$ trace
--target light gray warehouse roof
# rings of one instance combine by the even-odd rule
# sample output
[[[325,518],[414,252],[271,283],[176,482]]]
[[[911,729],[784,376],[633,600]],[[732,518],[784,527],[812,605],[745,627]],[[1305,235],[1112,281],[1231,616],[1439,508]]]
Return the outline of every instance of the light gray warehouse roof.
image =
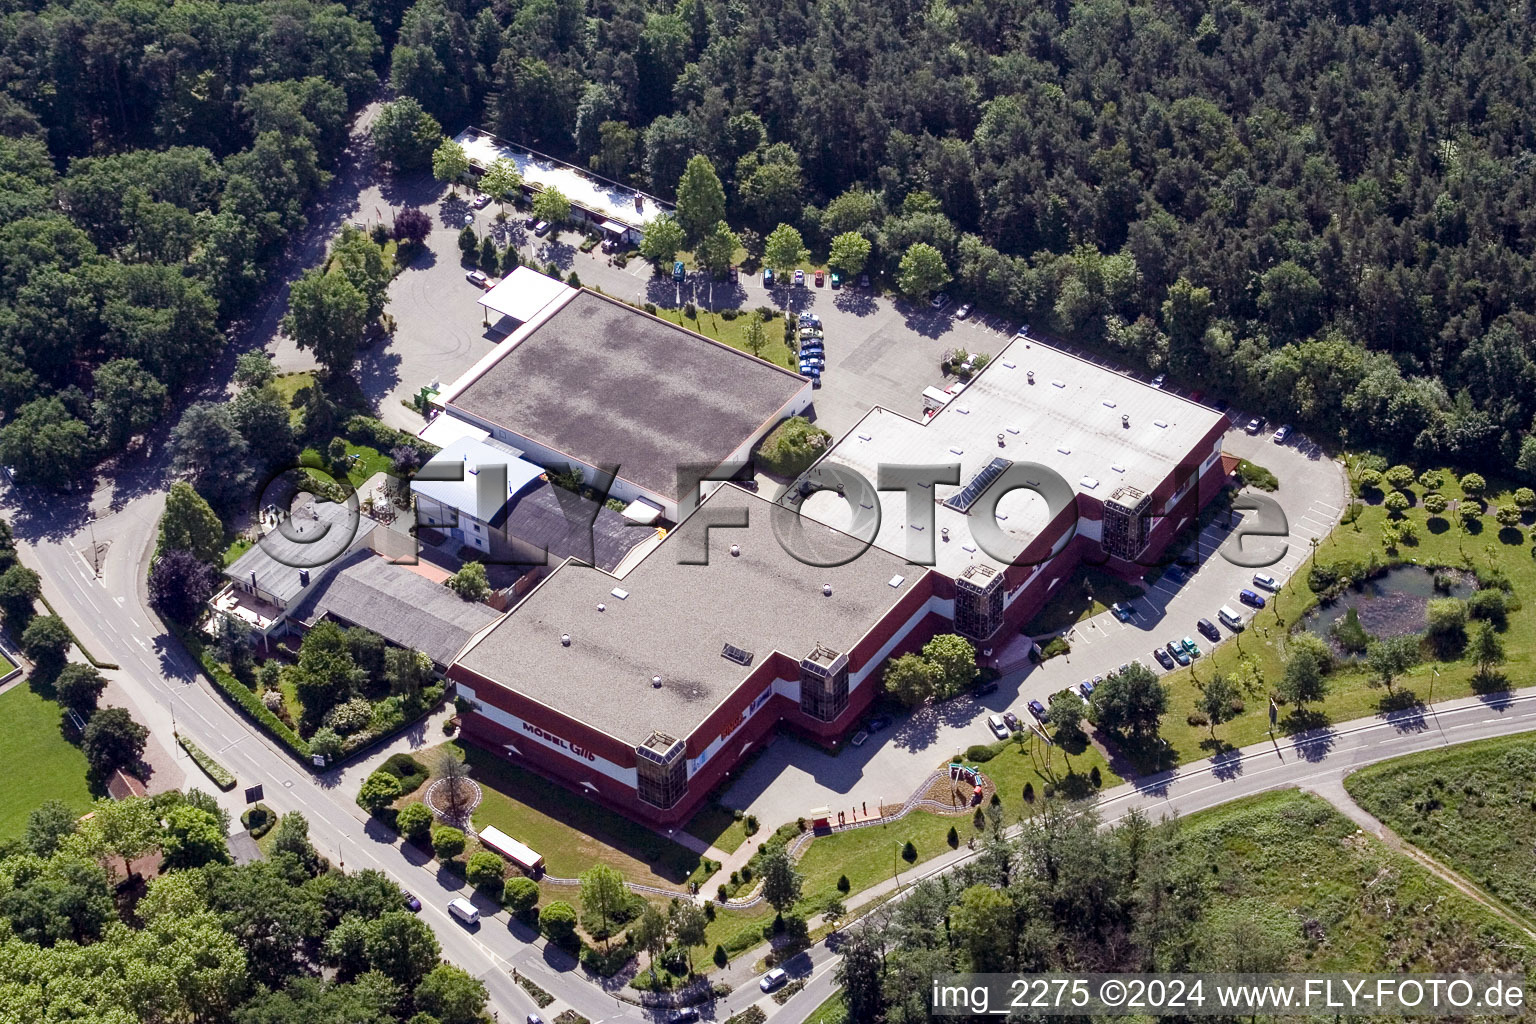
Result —
[[[304,589],[301,572],[314,581],[332,563],[362,542],[378,524],[373,519],[361,515],[356,505],[320,501],[311,502],[296,510],[284,524],[270,531],[225,570],[226,576],[241,583],[249,583],[254,572],[258,588],[276,597],[284,607]]]
[[[485,627],[500,614],[485,604],[464,600],[451,590],[366,549],[349,555],[309,592],[293,611],[293,617],[311,626],[327,615],[373,631],[392,643],[425,652],[437,665],[449,665],[475,632]]]
[[[933,486],[936,568],[954,578],[971,562],[1004,565],[975,544],[972,527],[975,510],[964,513],[941,503],[960,492],[994,459],[1043,465],[1057,471],[1074,493],[1105,500],[1122,484],[1151,492],[1187,459],[1197,467],[1212,451],[1195,451],[1203,438],[1225,418],[1221,413],[1033,340],[1018,338],[926,424],[876,406],[810,471],[813,478],[826,465],[848,466],[875,483],[881,465],[960,464],[959,484]],[[1015,548],[1015,556],[1047,526],[1046,502],[1033,491],[1019,487],[997,502],[998,526]],[[880,525],[874,544],[905,555],[914,537],[904,491],[879,491]],[[817,493],[804,502],[803,514],[841,529],[849,529],[848,505],[834,494]]]
[[[783,548],[770,521],[770,502],[725,485],[623,579],[571,564],[556,570],[515,609],[460,657],[459,665],[629,744],[641,744],[655,728],[676,736],[687,736],[775,650],[799,661],[821,643],[846,654],[926,572],[875,548],[838,567],[822,568],[806,564]],[[856,554],[861,546],[851,537],[807,521],[801,550],[815,553],[819,562]],[[709,527],[710,517],[725,512],[748,515],[747,529]],[[752,666],[744,666],[723,656],[727,643],[753,654]],[[709,564],[679,564],[707,556]]]
[[[806,378],[585,289],[542,320],[516,332],[474,380],[455,388],[448,405],[591,466],[618,466],[618,476],[654,494],[679,499],[678,468],[697,464],[719,465],[763,427],[809,383]]]

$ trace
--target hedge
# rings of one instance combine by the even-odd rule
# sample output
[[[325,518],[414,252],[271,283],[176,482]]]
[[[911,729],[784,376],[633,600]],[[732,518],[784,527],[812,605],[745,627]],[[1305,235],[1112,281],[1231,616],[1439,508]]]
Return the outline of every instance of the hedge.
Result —
[[[179,743],[197,765],[222,791],[232,790],[236,784],[235,776],[205,752],[186,736],[178,733],[176,737]]]
[[[311,755],[308,743],[264,705],[257,695],[221,666],[213,655],[207,651],[201,641],[173,626],[187,648],[196,657],[204,671],[224,693],[248,715],[307,763]]]
[[[421,453],[425,462],[441,450],[411,434],[390,427],[379,420],[359,414],[349,417],[344,424],[343,432],[347,439],[356,444],[372,447],[387,455],[391,448],[398,446],[412,447]]]

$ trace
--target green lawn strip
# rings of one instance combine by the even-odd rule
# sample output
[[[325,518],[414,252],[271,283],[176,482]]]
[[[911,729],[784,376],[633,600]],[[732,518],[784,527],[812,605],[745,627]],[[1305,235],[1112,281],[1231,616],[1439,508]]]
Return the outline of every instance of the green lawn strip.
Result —
[[[87,782],[88,765],[82,752],[62,735],[63,707],[41,696],[27,685],[19,684],[0,696],[0,717],[7,725],[0,733],[0,762],[11,767],[4,785],[0,787],[0,841],[21,835],[30,812],[49,799],[58,799],[81,814],[88,810],[93,798]]]
[[[115,670],[121,667],[117,663],[104,661],[98,658],[80,641],[79,637],[52,605],[46,596],[40,594],[39,598],[47,610],[49,614],[63,621],[69,630],[72,641],[91,665],[99,669],[108,670]]]
[[[746,839],[744,819],[738,819],[735,812],[731,809],[712,801],[699,810],[683,827],[688,834],[709,844],[726,853],[734,853]]]
[[[471,764],[471,777],[482,785],[483,800],[473,815],[476,826],[493,825],[539,852],[545,859],[548,873],[572,879],[599,862],[614,866],[628,881],[656,886],[681,888],[702,859],[692,851],[590,801],[573,796],[568,790],[474,747],[455,743],[449,745]],[[432,751],[416,755],[425,764],[434,764]]]
[[[846,1006],[844,1005],[842,991],[838,990],[818,1007],[804,1020],[803,1024],[847,1024],[848,1018]]]
[[[1281,908],[1300,928],[1291,957],[1290,969],[1322,972],[1347,971],[1437,972],[1523,970],[1536,963],[1536,952],[1512,926],[1405,855],[1391,850],[1318,798],[1292,789],[1244,799],[1186,818],[1181,827],[1182,859],[1208,879],[1207,913],[1214,914],[1229,906],[1254,904]]]
[[[1065,631],[1077,622],[1108,610],[1112,603],[1132,600],[1146,592],[1142,586],[1122,579],[1095,567],[1079,566],[1061,587],[1059,596],[1055,597],[1023,627],[1022,632],[1034,636]]]
[[[683,310],[659,308],[656,315],[685,328],[745,352],[750,352],[745,343],[745,335],[752,311],[747,309],[734,319],[729,320],[717,313],[699,308],[697,318],[686,318]],[[763,322],[765,344],[758,357],[777,365],[793,368],[797,365],[793,354],[783,340],[784,322],[783,313]]]
[[[236,784],[236,777],[186,736],[178,733],[176,737],[179,743],[198,767],[223,791],[232,790]]]
[[[1246,682],[1245,712],[1216,730],[1223,744],[1240,747],[1265,740],[1269,735],[1267,695],[1283,672],[1282,639],[1319,601],[1306,582],[1311,561],[1305,561],[1264,611],[1256,612],[1240,639],[1228,639],[1187,667],[1162,677],[1169,692],[1169,709],[1162,722],[1161,736],[1171,744],[1171,763],[1185,763],[1212,755],[1209,728],[1186,722],[1200,691],[1194,683],[1219,670]],[[1403,517],[1414,525],[1418,543],[1399,545],[1397,562],[1498,569],[1506,574],[1522,606],[1509,614],[1508,628],[1501,635],[1508,654],[1503,673],[1512,680],[1528,678],[1536,651],[1536,561],[1529,553],[1529,531],[1500,531],[1488,516],[1481,532],[1464,536],[1448,517],[1429,517],[1422,508],[1423,488],[1413,485],[1414,504]],[[1283,735],[1320,722],[1341,723],[1380,714],[1385,691],[1371,688],[1365,668],[1344,664],[1329,675],[1330,693],[1322,704],[1308,706],[1304,721],[1282,708],[1278,730]],[[1379,502],[1363,505],[1356,522],[1343,524],[1319,544],[1315,556],[1320,562],[1364,558],[1373,551],[1387,563],[1395,559],[1382,548],[1381,531],[1390,516]],[[1463,658],[1449,662],[1421,663],[1394,685],[1423,699],[1443,700],[1473,694],[1474,662]],[[1462,497],[1451,473],[1439,492],[1452,499]],[[1488,508],[1510,502],[1510,495],[1489,489]],[[1192,622],[1187,630],[1171,624],[1164,639],[1194,632]],[[1434,533],[1427,521],[1438,518],[1445,529]],[[1521,542],[1513,543],[1511,533],[1521,534]]]
[[[303,414],[302,408],[296,407],[294,403],[298,392],[316,384],[314,371],[303,371],[279,375],[273,382],[273,386],[289,408],[290,424],[296,428],[302,428]]]
[[[1479,885],[1488,894],[1528,921],[1536,921],[1536,736],[1524,734],[1429,751],[1367,767],[1348,776],[1344,784],[1354,799],[1405,839]]]
[[[308,742],[264,705],[258,695],[233,676],[204,645],[198,637],[189,631],[180,630],[173,626],[173,630],[219,689],[248,715],[297,755],[307,761],[310,755]]]
[[[16,667],[14,663],[2,654],[0,654],[0,678],[9,675]]]
[[[226,568],[237,560],[254,545],[254,541],[247,536],[241,535],[231,541],[223,556],[223,564]]]

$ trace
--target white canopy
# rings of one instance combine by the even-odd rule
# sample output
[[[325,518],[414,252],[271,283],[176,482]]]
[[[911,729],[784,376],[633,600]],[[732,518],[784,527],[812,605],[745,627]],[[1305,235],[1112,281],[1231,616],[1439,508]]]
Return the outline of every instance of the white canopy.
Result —
[[[526,323],[552,302],[575,289],[528,266],[519,266],[480,299],[480,304],[496,314]]]

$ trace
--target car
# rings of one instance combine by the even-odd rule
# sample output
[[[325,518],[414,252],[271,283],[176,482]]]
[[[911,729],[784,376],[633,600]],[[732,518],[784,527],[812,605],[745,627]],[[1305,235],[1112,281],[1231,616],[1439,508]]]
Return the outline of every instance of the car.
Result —
[[[819,326],[807,325],[801,325],[799,328],[799,336],[803,339],[824,339],[824,333]]]
[[[822,368],[818,366],[802,364],[799,368],[799,373],[803,376],[810,378],[815,382],[818,381],[822,374]]]
[[[1202,618],[1197,621],[1197,630],[1214,643],[1220,641],[1221,635],[1214,623],[1207,619]]]
[[[674,261],[672,272],[672,277],[675,282],[683,282],[686,277],[686,269],[684,263],[680,261]]]
[[[1094,686],[1096,686],[1104,681],[1104,675],[1094,675],[1092,682]]]
[[[961,320],[967,319],[970,315],[973,309],[973,305],[968,302],[961,305],[956,312],[956,319]]]
[[[1176,565],[1167,568],[1164,573],[1164,578],[1169,580],[1176,584],[1182,584],[1188,580],[1190,574],[1184,569]]]
[[[1219,412],[1226,412],[1229,407],[1229,402],[1225,399],[1218,399],[1214,405],[1214,409]]]
[[[489,196],[482,193],[476,196],[471,205],[476,209],[482,209],[489,205],[491,200]]]
[[[1125,674],[1133,663],[1131,661],[1126,663],[1122,663],[1116,671],[1116,674]]]
[[[869,719],[867,726],[870,732],[877,732],[882,730],[889,726],[891,720],[888,716],[882,715],[878,715]]]
[[[1285,443],[1291,432],[1291,426],[1287,424],[1278,428],[1272,437],[1273,444],[1281,444]]]
[[[541,220],[534,225],[534,234],[539,237],[543,237],[544,235],[548,234],[552,226],[549,222]]]
[[[1002,711],[1002,717],[1004,721],[1008,726],[1011,732],[1019,732],[1022,728],[1022,724],[1018,716],[1012,710]]]
[[[802,361],[809,359],[814,359],[825,364],[825,360],[824,351],[820,345],[802,345],[799,353]]]
[[[488,281],[486,274],[476,268],[466,273],[466,280],[482,288],[485,287]]]
[[[1163,388],[1166,381],[1166,375],[1159,373],[1150,382],[1151,387],[1159,389]]]
[[[764,267],[762,274],[762,282],[765,287],[772,287],[774,283],[774,276],[772,268]]]
[[[795,269],[793,277],[793,284],[798,287],[803,287],[804,285],[805,278],[803,270]]]
[[[864,273],[860,275],[859,283],[860,287],[867,290],[871,287],[871,282],[868,273]]]
[[[977,684],[974,688],[974,692],[976,696],[985,696],[997,691],[998,687],[998,683],[996,679],[987,679]]]
[[[422,908],[421,901],[415,895],[408,891],[402,890],[402,896],[403,906],[411,912],[420,912]]]
[[[1164,669],[1169,670],[1174,669],[1174,660],[1164,648],[1158,647],[1152,652],[1155,659]]]
[[[1260,573],[1253,576],[1252,581],[1255,586],[1274,592],[1279,590],[1279,584],[1276,578],[1271,575]]]
[[[1122,622],[1129,622],[1134,614],[1134,609],[1128,604],[1124,602],[1115,602],[1110,609],[1115,618]]]
[[[1036,719],[1043,720],[1046,714],[1046,709],[1038,699],[1033,699],[1028,702],[1027,707],[1029,711]]]
[[[814,272],[815,284],[818,288],[824,286],[825,280],[825,271],[819,269]]]
[[[1256,608],[1264,608],[1266,605],[1266,599],[1253,590],[1244,589],[1239,592],[1239,600],[1243,603]]]
[[[1188,666],[1191,662],[1191,657],[1179,641],[1168,642],[1165,648],[1168,654],[1181,666]]]
[[[537,215],[531,215],[523,220],[523,226],[528,229],[532,229],[540,222]]]
[[[1095,686],[1093,682],[1089,680],[1084,680],[1078,684],[1078,692],[1085,701],[1090,699]]]
[[[803,312],[798,315],[798,323],[802,325],[810,325],[818,328],[822,325],[819,316],[810,312]]]
[[[1011,731],[1008,729],[1007,724],[1000,714],[993,714],[988,717],[987,724],[990,730],[1000,739],[1006,739],[1011,735]]]
[[[950,300],[947,294],[941,292],[933,296],[930,302],[931,307],[937,310],[944,308],[948,304]]]
[[[842,280],[841,275],[836,271],[832,271],[830,274],[830,285],[832,289],[836,290],[841,288]]]
[[[1185,636],[1181,642],[1184,649],[1192,658],[1199,657],[1202,652],[1195,642],[1190,636]]]
[[[544,1024],[543,1019],[538,1014],[530,1013],[525,1016],[525,1024]]]
[[[759,984],[760,989],[764,992],[771,992],[788,981],[788,974],[783,968],[773,968],[764,975]]]
[[[695,1008],[685,1008],[674,1013],[670,1018],[670,1024],[697,1024],[702,1018],[699,1010]]]
[[[1016,337],[1023,338],[1027,338],[1030,330],[1030,325],[1026,323],[1021,325],[1016,333]]]
[[[1250,435],[1256,435],[1262,430],[1264,423],[1264,417],[1255,417],[1250,420],[1245,428],[1245,432]]]
[[[864,730],[858,730],[849,740],[849,745],[853,747],[858,747],[863,745],[869,738],[869,733]]]

